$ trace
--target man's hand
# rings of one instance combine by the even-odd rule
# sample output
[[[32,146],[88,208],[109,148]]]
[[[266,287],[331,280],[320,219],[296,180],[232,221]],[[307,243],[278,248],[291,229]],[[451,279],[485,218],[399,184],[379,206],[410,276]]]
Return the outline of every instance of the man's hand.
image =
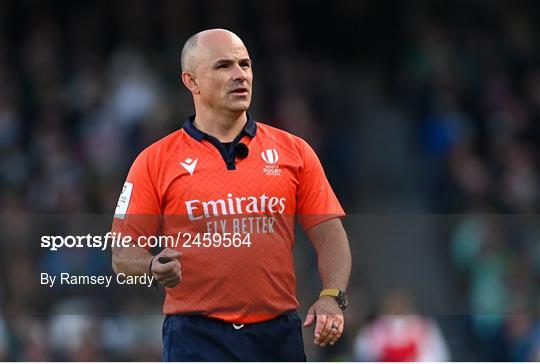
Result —
[[[158,282],[166,287],[171,288],[175,286],[181,282],[181,265],[178,259],[183,255],[179,252],[169,248],[166,248],[159,254],[154,257],[152,263],[151,268],[151,272]],[[171,261],[165,263],[160,263],[159,260],[160,256],[166,258]]]
[[[334,345],[339,340],[342,335],[344,328],[344,317],[342,311],[334,297],[324,296],[318,299],[309,309],[304,323],[304,327],[310,327],[316,319],[316,325],[314,333],[314,343],[324,348],[327,344]]]

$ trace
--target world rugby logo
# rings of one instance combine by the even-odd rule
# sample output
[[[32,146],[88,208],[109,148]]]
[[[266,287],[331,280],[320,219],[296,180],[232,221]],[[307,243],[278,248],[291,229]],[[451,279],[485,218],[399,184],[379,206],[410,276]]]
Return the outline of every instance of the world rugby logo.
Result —
[[[262,159],[268,164],[272,165],[277,163],[279,159],[279,156],[276,149],[268,149],[264,151],[261,154]]]
[[[269,176],[280,176],[281,170],[277,164],[279,157],[277,150],[273,148],[267,149],[261,153],[261,156],[266,165],[263,169],[264,173]]]

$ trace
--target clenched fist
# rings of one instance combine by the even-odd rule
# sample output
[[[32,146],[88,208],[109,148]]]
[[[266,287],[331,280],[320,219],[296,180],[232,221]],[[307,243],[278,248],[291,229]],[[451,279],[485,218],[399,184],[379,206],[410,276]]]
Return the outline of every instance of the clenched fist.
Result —
[[[182,278],[181,271],[181,264],[179,260],[182,254],[180,252],[167,248],[159,254],[152,258],[150,270],[151,273],[159,283],[166,287],[171,288],[180,283]],[[165,259],[159,259],[164,257]],[[163,264],[160,260],[164,262]]]

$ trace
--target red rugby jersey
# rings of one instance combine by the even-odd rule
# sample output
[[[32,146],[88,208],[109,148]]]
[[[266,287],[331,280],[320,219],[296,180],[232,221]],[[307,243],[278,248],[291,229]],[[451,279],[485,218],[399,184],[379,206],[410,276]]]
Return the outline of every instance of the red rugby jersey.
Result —
[[[200,314],[234,323],[250,323],[263,321],[298,307],[292,251],[294,244],[294,216],[298,217],[300,224],[306,229],[331,218],[344,216],[344,212],[330,186],[315,152],[305,141],[282,130],[257,122],[249,115],[242,133],[232,144],[233,150],[237,143],[246,144],[247,150],[228,151],[216,140],[193,127],[193,117],[187,120],[182,129],[172,133],[143,150],[134,162],[127,177],[114,219],[113,230],[134,237],[156,235],[180,237],[171,247],[182,252],[182,282],[174,288],[167,289],[163,312],[167,314]],[[226,238],[220,245],[219,241],[225,234],[231,239],[236,237],[235,244],[228,244]]]

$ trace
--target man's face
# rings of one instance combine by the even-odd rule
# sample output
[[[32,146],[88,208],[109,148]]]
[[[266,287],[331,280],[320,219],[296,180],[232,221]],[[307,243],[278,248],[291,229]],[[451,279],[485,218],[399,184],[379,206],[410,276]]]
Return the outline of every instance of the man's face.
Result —
[[[198,56],[199,61],[195,71],[195,77],[199,90],[199,97],[202,103],[208,108],[233,112],[241,112],[247,110],[251,101],[253,75],[249,55],[246,48],[240,40],[227,34],[219,34],[209,39],[200,40]]]

